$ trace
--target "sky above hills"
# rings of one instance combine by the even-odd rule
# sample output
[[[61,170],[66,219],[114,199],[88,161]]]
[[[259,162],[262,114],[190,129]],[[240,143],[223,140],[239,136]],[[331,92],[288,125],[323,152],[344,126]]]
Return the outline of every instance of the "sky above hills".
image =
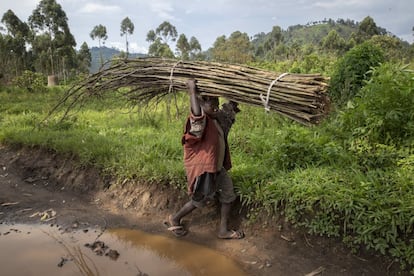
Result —
[[[75,36],[78,49],[83,42],[87,43],[89,47],[98,46],[98,41],[90,38],[90,33],[95,25],[103,24],[107,29],[108,38],[104,46],[125,50],[125,37],[121,37],[120,32],[121,21],[128,16],[134,24],[135,28],[133,35],[128,38],[130,46],[130,52],[146,53],[149,45],[146,41],[146,36],[149,30],[155,30],[162,22],[167,21],[176,27],[178,34],[184,33],[188,39],[193,36],[197,38],[204,50],[210,49],[217,37],[223,35],[228,36],[235,31],[246,32],[250,37],[260,32],[269,33],[276,24],[285,30],[290,26],[299,24],[304,25],[308,23],[331,18],[335,21],[339,18],[353,20],[360,23],[366,16],[371,16],[378,26],[386,29],[395,35],[410,43],[414,42],[414,0],[268,0],[144,0],[55,0],[61,5],[67,16],[71,33]],[[0,5],[0,13],[1,17],[9,8],[23,21],[27,22],[29,17],[38,4],[40,0],[1,0]]]

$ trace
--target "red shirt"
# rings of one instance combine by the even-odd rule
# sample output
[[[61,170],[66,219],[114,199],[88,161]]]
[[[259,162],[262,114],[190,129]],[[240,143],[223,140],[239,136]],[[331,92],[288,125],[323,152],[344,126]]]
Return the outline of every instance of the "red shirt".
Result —
[[[187,178],[188,195],[193,194],[193,189],[196,178],[206,172],[214,173],[220,171],[223,166],[227,171],[232,167],[231,162],[228,144],[225,137],[225,149],[224,160],[222,166],[218,165],[218,159],[220,155],[219,131],[213,119],[207,115],[203,115],[199,117],[195,117],[191,114],[186,121],[182,142],[184,149],[184,162]],[[206,120],[204,129],[200,137],[198,137],[190,133],[191,125],[191,120],[196,120]]]

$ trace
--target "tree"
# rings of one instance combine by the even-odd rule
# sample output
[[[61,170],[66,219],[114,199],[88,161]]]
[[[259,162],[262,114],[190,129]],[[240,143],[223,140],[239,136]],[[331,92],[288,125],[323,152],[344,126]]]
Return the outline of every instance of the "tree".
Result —
[[[192,60],[196,60],[203,59],[202,52],[201,54],[202,49],[200,44],[198,40],[193,35],[190,39],[189,46],[190,44],[190,59]]]
[[[48,70],[53,76],[55,73],[55,68],[58,62],[62,61],[65,59],[72,59],[74,48],[76,45],[75,39],[71,33],[67,21],[68,21],[67,17],[60,4],[59,4],[54,0],[41,0],[38,5],[29,18],[29,24],[34,34],[34,38],[32,44],[35,56],[39,59],[43,59],[48,55],[50,60],[49,67],[45,61],[38,61],[38,64],[41,64],[43,70]],[[59,56],[65,54],[68,56]]]
[[[226,61],[226,42],[227,40],[225,35],[224,35],[217,37],[213,45],[212,52],[213,61],[214,60],[219,62],[223,62]]]
[[[177,41],[176,48],[178,56],[179,57],[183,60],[187,60],[189,59],[190,45],[185,34],[181,34],[178,39]]]
[[[146,40],[151,43],[155,42],[155,41],[157,37],[157,36],[154,30],[150,30],[147,34],[147,36]]]
[[[358,42],[361,43],[369,39],[373,36],[382,34],[373,19],[369,16],[368,16],[363,19],[363,21],[359,24],[358,28],[357,35]]]
[[[146,40],[151,43],[148,51],[148,55],[152,56],[169,57],[169,58],[174,57],[174,55],[168,43],[171,41],[176,41],[177,36],[177,32],[175,27],[165,20],[163,23],[159,25],[156,30],[150,30],[147,34]]]
[[[12,68],[15,70],[8,70],[4,72],[6,75],[10,75],[11,71],[15,73],[15,77],[16,76],[26,69],[29,63],[28,58],[28,54],[26,48],[30,34],[30,30],[28,25],[20,20],[14,13],[13,11],[9,10],[2,17],[1,21],[6,28],[7,34],[3,38],[3,42],[0,49],[1,49],[2,56],[1,57],[4,62],[2,62],[3,68]],[[8,65],[9,61],[13,64],[12,66]]]
[[[97,38],[100,51],[100,60],[101,66],[102,66],[104,62],[103,59],[101,45],[101,40],[103,45],[104,45],[107,38],[108,38],[107,33],[106,27],[100,24],[94,27],[90,34],[90,36],[94,41],[96,37]]]
[[[279,44],[283,42],[283,36],[281,27],[277,26],[274,26],[272,29],[271,33],[268,35],[264,43],[264,47],[265,51],[270,51],[277,47]]]
[[[403,43],[399,38],[386,35],[374,35],[369,41],[376,45],[383,50],[385,58],[390,61],[400,61],[406,59],[407,63],[408,61],[409,63],[410,57],[407,52],[408,49],[406,50]]]
[[[183,60],[202,60],[203,58],[202,54],[201,53],[201,46],[198,40],[193,36],[191,37],[189,42],[185,34],[181,34],[178,39],[176,45],[177,56]]]
[[[250,44],[250,39],[247,33],[241,33],[240,31],[236,31],[231,34],[227,43],[228,44],[228,48],[227,49],[229,53],[229,62],[235,63],[239,63],[243,64],[247,62],[249,62],[253,60],[252,49],[251,42]]]
[[[322,47],[325,49],[329,51],[338,52],[344,51],[346,48],[346,43],[344,39],[340,36],[339,35],[335,29],[333,29],[323,38],[322,43]]]
[[[126,57],[128,57],[129,51],[129,49],[128,34],[132,35],[134,31],[134,25],[131,20],[127,17],[123,19],[121,23],[121,36],[125,35],[126,45]]]
[[[300,44],[298,41],[293,41],[289,47],[288,52],[289,58],[293,60],[297,60],[300,54],[301,45]]]
[[[225,36],[221,36],[217,38],[213,46],[213,59],[220,62],[240,63],[241,64],[252,61],[253,60],[252,49],[249,37],[246,33],[242,33],[239,31],[234,31],[227,40]]]
[[[91,65],[91,61],[92,59],[90,51],[88,46],[86,42],[84,42],[81,46],[79,51],[77,55],[78,64],[79,64],[78,68],[79,72],[85,73],[89,73],[89,69]]]
[[[164,57],[168,58],[172,58],[175,56],[174,55],[170,48],[168,44],[162,42],[160,38],[156,38],[156,40],[149,46],[148,55],[151,56]]]
[[[161,38],[163,43],[168,44],[170,41],[175,42],[178,35],[177,32],[176,27],[171,24],[167,21],[162,22],[157,28],[155,32],[157,36]]]
[[[260,58],[265,58],[272,60],[276,60],[278,51],[277,48],[281,48],[281,44],[283,44],[284,40],[282,28],[278,26],[274,26],[271,32],[267,34],[263,33],[256,34],[252,42],[255,48],[255,55]]]
[[[13,11],[9,9],[3,16],[1,20],[1,21],[5,26],[8,34],[13,35],[11,36],[17,37],[19,36],[26,39],[28,38],[30,31],[29,26],[18,18]]]

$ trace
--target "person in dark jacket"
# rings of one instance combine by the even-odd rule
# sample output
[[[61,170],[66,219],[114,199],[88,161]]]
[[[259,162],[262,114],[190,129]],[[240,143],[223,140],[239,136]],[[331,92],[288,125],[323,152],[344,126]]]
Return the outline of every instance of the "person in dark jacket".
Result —
[[[187,84],[190,100],[190,114],[186,122],[182,142],[184,150],[184,165],[186,170],[188,193],[191,198],[177,213],[170,215],[165,223],[172,232],[177,236],[184,236],[187,232],[181,223],[182,218],[189,214],[197,208],[201,208],[212,203],[217,195],[221,206],[221,212],[220,224],[218,232],[218,238],[227,239],[239,239],[244,237],[244,232],[228,229],[228,221],[232,203],[236,198],[233,183],[227,172],[232,167],[229,148],[227,139],[230,128],[235,121],[235,115],[240,111],[236,103],[231,101],[222,105],[220,110],[218,97],[208,96],[202,96],[199,94],[195,80],[189,79]]]

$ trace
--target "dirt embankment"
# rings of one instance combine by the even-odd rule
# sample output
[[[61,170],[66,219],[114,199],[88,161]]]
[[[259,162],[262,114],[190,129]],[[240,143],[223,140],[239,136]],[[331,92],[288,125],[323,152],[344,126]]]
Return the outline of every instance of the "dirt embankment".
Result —
[[[72,156],[60,156],[55,153],[40,149],[14,148],[0,145],[0,222],[39,223],[46,223],[48,219],[69,229],[80,224],[96,225],[104,228],[121,227],[141,230],[154,234],[172,236],[164,227],[162,223],[166,216],[181,207],[187,200],[186,193],[166,185],[160,185],[127,181],[116,183],[109,177],[102,177],[96,169],[77,166]],[[215,235],[219,220],[219,211],[217,206],[195,211],[188,217],[185,223],[190,233],[182,239],[215,249],[236,260],[249,275],[410,275],[399,270],[397,264],[388,259],[361,251],[358,255],[352,254],[336,240],[310,236],[303,232],[294,229],[280,219],[267,220],[259,218],[260,222],[252,223],[245,219],[238,203],[233,210],[230,225],[244,230],[246,237],[242,240],[219,240]],[[44,216],[30,216],[37,211]]]

